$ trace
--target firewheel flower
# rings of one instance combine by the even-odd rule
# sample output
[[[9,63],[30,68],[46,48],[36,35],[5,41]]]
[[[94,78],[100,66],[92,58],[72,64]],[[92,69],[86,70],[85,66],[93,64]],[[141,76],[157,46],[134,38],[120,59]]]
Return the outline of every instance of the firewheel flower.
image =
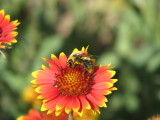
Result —
[[[112,90],[117,90],[117,88],[113,86],[117,79],[113,79],[111,78],[115,75],[115,71],[111,70],[110,64],[108,64],[104,66],[95,66],[93,65],[91,72],[87,71],[84,66],[83,64],[76,64],[73,66],[69,66],[67,56],[62,52],[59,56],[59,58],[52,54],[51,56],[51,60],[43,58],[45,62],[49,63],[49,67],[42,65],[42,70],[39,70],[32,73],[32,74],[35,79],[31,81],[36,87],[35,91],[40,94],[38,98],[43,100],[43,105],[42,103],[41,111],[48,111],[47,114],[54,112],[57,117],[62,111],[64,111],[68,114],[71,112],[77,113],[82,116],[84,109],[89,109],[96,113],[100,113],[99,108],[100,107],[108,107],[106,106],[107,98],[104,96],[110,94]],[[73,53],[81,52],[83,54],[88,55],[88,48],[86,48],[86,50],[83,46],[80,52],[77,48],[73,50],[72,54],[73,56]]]
[[[46,114],[45,112],[41,112],[41,113],[34,109],[30,109],[27,115],[23,115],[19,116],[16,120],[68,120],[69,115],[67,114],[63,111],[60,116],[54,116],[56,115],[52,113],[50,114]],[[74,115],[73,113],[74,119],[75,120],[98,120],[98,115],[93,113],[93,112],[89,110],[85,110],[83,115],[81,116],[79,116],[79,115],[75,113]]]
[[[48,115],[44,112],[40,113],[36,110],[34,109],[30,109],[28,115],[23,115],[18,117],[16,120],[68,120],[68,114],[67,114],[63,112],[61,116],[55,116],[54,114],[50,114]]]
[[[4,10],[0,10],[0,48],[4,48],[7,46],[5,46],[6,44],[11,45],[12,43],[16,43],[18,41],[13,37],[17,36],[18,32],[14,31],[20,23],[17,21],[19,20],[17,20],[10,22],[10,15],[7,15],[5,16]]]

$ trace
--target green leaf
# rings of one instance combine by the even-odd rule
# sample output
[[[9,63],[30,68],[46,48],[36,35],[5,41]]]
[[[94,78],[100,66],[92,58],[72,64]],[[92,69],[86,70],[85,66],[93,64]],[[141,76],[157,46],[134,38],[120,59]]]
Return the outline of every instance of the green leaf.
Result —
[[[33,66],[33,70],[36,70],[40,68],[40,67],[44,62],[41,58],[41,57],[48,58],[50,59],[50,55],[53,54],[55,54],[59,52],[62,48],[63,43],[63,39],[59,36],[58,35],[55,35],[51,36],[47,37],[49,38],[44,39],[44,40],[41,45],[34,59]]]

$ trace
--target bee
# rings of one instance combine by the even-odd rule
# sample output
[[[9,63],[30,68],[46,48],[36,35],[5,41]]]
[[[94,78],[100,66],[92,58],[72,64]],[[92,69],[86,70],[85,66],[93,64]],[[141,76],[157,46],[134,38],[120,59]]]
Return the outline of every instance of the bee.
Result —
[[[87,54],[82,53],[82,51],[77,51],[79,52],[75,52],[70,55],[68,59],[68,62],[69,66],[74,67],[74,65],[81,64],[84,68],[86,70],[90,73],[92,71],[93,65],[95,61],[95,60],[91,58],[93,55]]]

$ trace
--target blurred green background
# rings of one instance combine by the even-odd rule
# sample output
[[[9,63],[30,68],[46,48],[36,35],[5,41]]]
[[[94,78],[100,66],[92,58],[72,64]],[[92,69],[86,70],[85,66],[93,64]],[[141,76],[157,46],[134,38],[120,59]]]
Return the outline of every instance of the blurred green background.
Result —
[[[160,113],[160,0],[0,0],[0,9],[4,9],[6,13],[11,15],[11,20],[15,20],[18,19],[21,23],[18,27],[18,31],[19,33],[17,37],[18,43],[12,45],[12,49],[2,50],[7,57],[7,59],[0,58],[0,120],[15,120],[19,115],[26,114],[29,109],[32,108],[32,104],[24,101],[22,98],[22,94],[25,88],[31,85],[29,80],[32,80],[31,72],[40,69],[41,64],[45,64],[41,57],[50,58],[51,53],[58,55],[62,51],[69,55],[75,47],[81,49],[82,46],[90,45],[89,49],[89,53],[97,56],[96,65],[100,64],[104,65],[111,62],[117,72],[116,76],[113,78],[118,78],[119,80],[115,85],[118,89],[118,91],[114,91],[108,98],[109,100],[107,109],[103,108],[101,109],[100,120],[144,120],[153,115]]]

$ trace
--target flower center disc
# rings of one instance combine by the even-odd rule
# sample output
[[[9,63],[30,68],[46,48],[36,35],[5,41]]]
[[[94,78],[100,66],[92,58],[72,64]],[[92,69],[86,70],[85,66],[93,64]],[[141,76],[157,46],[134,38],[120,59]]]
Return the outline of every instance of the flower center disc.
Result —
[[[61,94],[66,95],[72,95],[70,96],[79,95],[87,95],[90,91],[93,84],[94,84],[91,74],[86,71],[83,67],[82,65],[76,65],[72,68],[73,67],[66,67],[66,68],[61,70],[61,73],[56,76],[57,78],[57,80],[55,86],[59,88],[61,93]]]

